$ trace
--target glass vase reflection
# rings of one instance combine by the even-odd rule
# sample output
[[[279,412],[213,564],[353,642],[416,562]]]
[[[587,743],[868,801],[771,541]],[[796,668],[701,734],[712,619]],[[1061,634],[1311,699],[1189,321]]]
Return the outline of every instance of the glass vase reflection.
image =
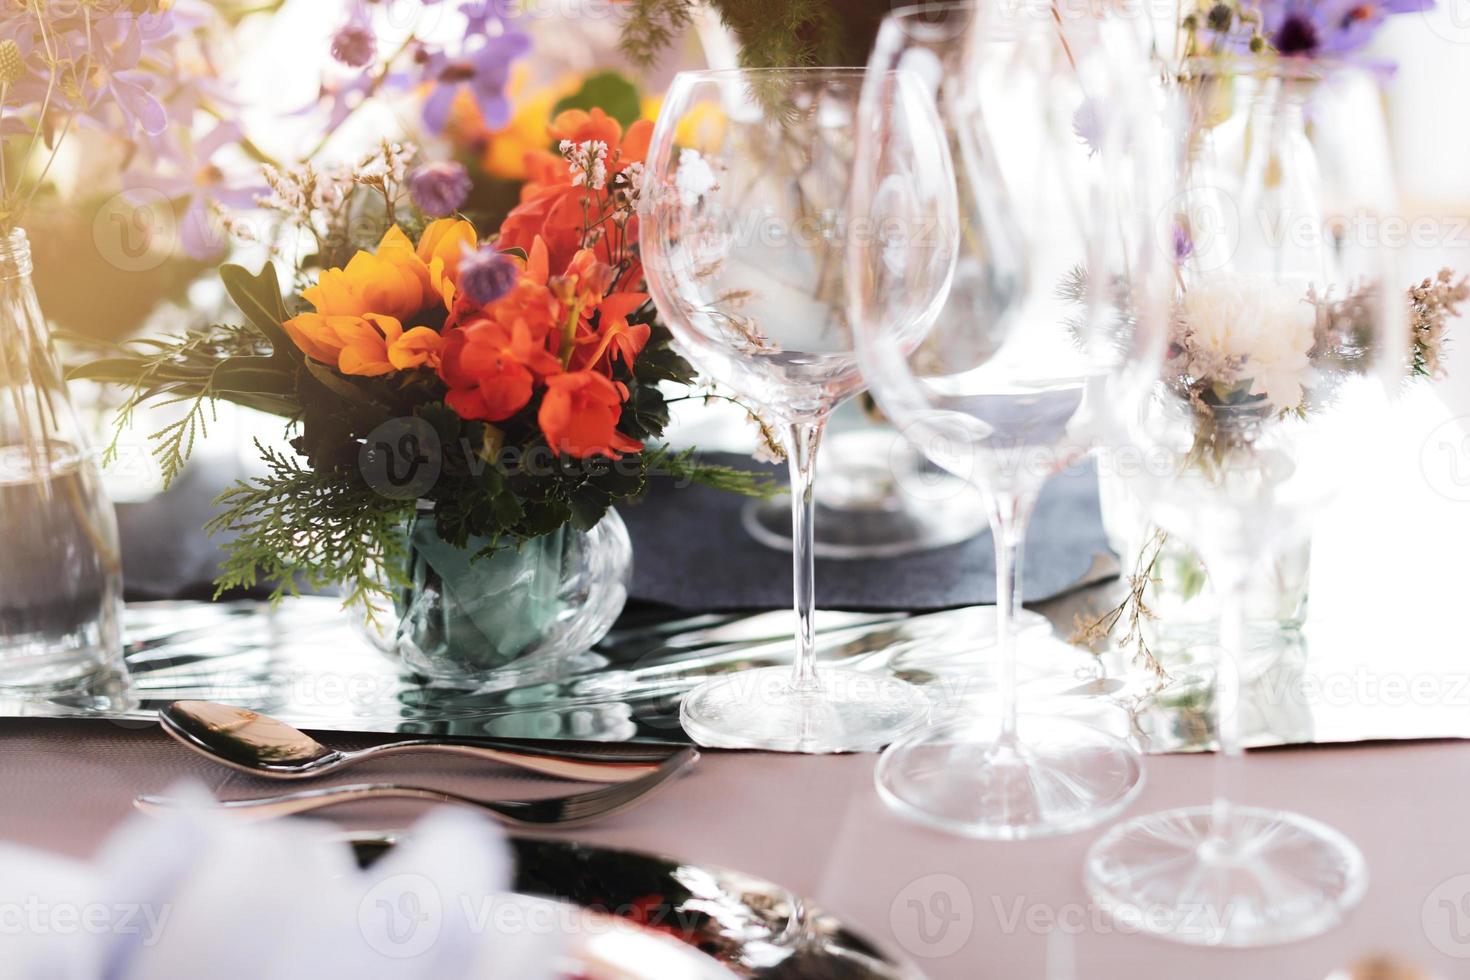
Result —
[[[580,671],[588,651],[609,631],[626,602],[632,563],[631,543],[621,518],[612,510],[589,532],[565,526],[548,534],[476,557],[489,541],[473,538],[461,549],[439,537],[431,511],[420,510],[407,529],[408,547],[404,576],[408,585],[396,590],[394,600],[398,621],[388,646],[413,671],[439,682],[485,688],[507,687],[553,679]]]
[[[80,428],[32,285],[30,247],[24,231],[17,229],[0,239],[0,434],[0,532],[6,545],[0,567],[0,688],[52,688],[80,682],[121,661],[122,565],[114,511],[101,486],[96,460]]]
[[[1219,598],[1211,586],[1202,557],[1184,541],[1161,531],[1147,517],[1139,501],[1123,479],[1105,470],[1099,474],[1100,507],[1105,531],[1127,574],[1133,574],[1137,563],[1150,577],[1143,598],[1152,615],[1143,622],[1151,645],[1161,655],[1169,655],[1195,640],[1215,640],[1220,614]],[[1306,535],[1278,549],[1253,575],[1245,605],[1251,635],[1299,631],[1307,617],[1310,581],[1311,537]]]

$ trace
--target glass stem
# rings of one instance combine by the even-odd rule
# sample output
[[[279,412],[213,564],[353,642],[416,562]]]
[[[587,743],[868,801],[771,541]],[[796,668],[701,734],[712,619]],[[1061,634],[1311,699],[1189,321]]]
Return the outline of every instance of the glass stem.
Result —
[[[816,671],[815,633],[814,551],[813,538],[815,460],[826,418],[790,424],[786,436],[792,513],[793,603],[797,621],[796,646],[791,684],[797,691],[815,691],[819,689]]]
[[[1225,853],[1228,844],[1231,805],[1228,791],[1233,772],[1244,753],[1240,733],[1240,671],[1246,654],[1248,562],[1229,562],[1225,573],[1217,576],[1220,612],[1220,652],[1215,674],[1215,705],[1218,754],[1215,764],[1214,791],[1211,808],[1212,841],[1219,853]]]
[[[1016,744],[1017,697],[1016,692],[1015,612],[1021,599],[1020,571],[1025,532],[1035,495],[996,494],[991,505],[991,522],[996,564],[996,606],[998,662],[998,689],[1001,705],[1001,726],[997,744],[1002,747]]]

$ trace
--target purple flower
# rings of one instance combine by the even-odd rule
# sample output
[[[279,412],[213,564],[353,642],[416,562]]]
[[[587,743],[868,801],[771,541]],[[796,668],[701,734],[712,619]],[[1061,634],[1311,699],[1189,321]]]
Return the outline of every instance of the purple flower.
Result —
[[[1176,220],[1173,230],[1173,253],[1176,261],[1181,261],[1192,255],[1194,251],[1194,241],[1187,224],[1187,219],[1181,217]]]
[[[1100,150],[1104,133],[1104,117],[1097,100],[1093,97],[1086,97],[1073,114],[1072,125],[1074,133],[1089,149],[1089,155],[1096,154]]]
[[[439,51],[426,54],[422,67],[423,78],[434,87],[423,106],[424,123],[433,133],[443,132],[456,97],[462,88],[470,93],[486,124],[492,130],[505,126],[511,118],[511,106],[506,94],[512,62],[530,50],[530,38],[523,33],[511,30],[497,36],[484,38],[456,58]]]
[[[377,38],[369,24],[355,17],[346,23],[333,35],[330,49],[332,57],[343,65],[354,68],[362,68],[371,64],[377,54]]]
[[[460,287],[473,303],[483,306],[501,298],[513,289],[519,276],[519,269],[514,260],[490,246],[486,245],[463,257],[459,267]]]
[[[435,218],[445,217],[458,210],[470,193],[472,182],[465,166],[453,161],[438,161],[421,165],[408,176],[408,188],[414,204],[425,214]]]
[[[177,175],[165,175],[155,171],[123,174],[123,184],[127,191],[151,191],[171,201],[185,201],[179,224],[180,245],[186,254],[198,260],[216,260],[227,250],[228,242],[213,209],[217,205],[235,209],[251,208],[265,187],[232,185],[225,172],[210,159],[222,149],[233,145],[242,137],[239,127],[232,123],[221,123],[193,145],[193,162]],[[146,200],[141,194],[133,193],[134,198]]]
[[[465,36],[477,35],[490,36],[493,26],[502,23],[501,7],[505,0],[472,0],[460,6],[459,10],[466,19]]]
[[[1267,40],[1278,53],[1288,56],[1313,57],[1354,53],[1367,45],[1374,37],[1389,15],[1424,11],[1433,7],[1433,0],[1268,0],[1261,4],[1262,30]]]

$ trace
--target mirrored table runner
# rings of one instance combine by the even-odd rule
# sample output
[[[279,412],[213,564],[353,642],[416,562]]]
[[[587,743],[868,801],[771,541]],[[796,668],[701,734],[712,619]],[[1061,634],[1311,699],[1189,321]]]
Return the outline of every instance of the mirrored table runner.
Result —
[[[168,602],[131,604],[127,612],[129,678],[113,675],[71,692],[33,697],[0,696],[0,716],[96,717],[126,724],[151,724],[159,707],[173,699],[204,699],[248,706],[303,728],[338,731],[610,740],[684,740],[677,718],[678,696],[713,673],[789,662],[789,614],[709,615],[624,623],[596,649],[568,666],[578,672],[559,681],[487,692],[430,686],[371,645],[331,598],[311,597],[280,604]],[[1305,632],[1260,643],[1244,676],[1243,732],[1251,747],[1387,739],[1470,737],[1470,678],[1457,651],[1425,645],[1405,647],[1389,660],[1371,644],[1343,644],[1342,633],[1310,624]],[[1040,625],[1022,637],[1022,708],[1075,715],[1135,740],[1149,752],[1201,751],[1213,747],[1211,668],[1177,668],[1167,684],[1130,664],[1123,653],[1093,654],[1069,645]],[[926,687],[940,716],[992,711],[993,686],[985,643],[990,621],[982,607],[924,614],[824,612],[819,618],[821,657],[863,670],[894,673]],[[1045,609],[1054,618],[1102,600],[1084,593]]]

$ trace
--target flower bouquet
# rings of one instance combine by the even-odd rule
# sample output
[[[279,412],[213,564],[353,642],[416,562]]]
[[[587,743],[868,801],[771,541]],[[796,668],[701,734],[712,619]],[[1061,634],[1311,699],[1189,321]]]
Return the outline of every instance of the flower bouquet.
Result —
[[[635,217],[649,125],[622,126],[597,108],[559,113],[549,129],[550,152],[540,152],[516,203],[489,241],[463,217],[427,218],[420,207],[460,194],[458,172],[429,165],[410,171],[413,148],[389,142],[350,168],[266,169],[270,193],[261,201],[317,248],[295,265],[293,287],[285,296],[272,263],[256,272],[225,264],[219,276],[246,322],[197,327],[178,339],[134,341],[75,371],[73,376],[132,385],[123,416],[145,399],[185,400],[189,411],[154,437],[165,475],[177,474],[220,398],[287,418],[293,454],[261,447],[265,473],[225,491],[209,529],[225,536],[228,555],[217,583],[220,590],[272,580],[273,596],[336,585],[371,617],[391,597],[398,619],[392,645],[413,667],[430,676],[483,682],[557,671],[562,658],[589,648],[613,622],[625,598],[630,546],[612,505],[637,495],[654,473],[744,492],[755,488],[750,475],[715,467],[655,445],[669,419],[664,383],[689,385],[693,369],[673,351],[643,288]]]
[[[1374,325],[1406,324],[1400,345],[1409,377],[1439,377],[1447,326],[1470,294],[1470,281],[1445,269],[1400,293],[1390,278],[1392,189],[1355,180],[1354,170],[1389,174],[1386,134],[1377,124],[1379,84],[1392,70],[1384,65],[1323,60],[1360,50],[1388,14],[1423,8],[1417,0],[1380,8],[1356,8],[1328,18],[1329,6],[1211,4],[1181,17],[1178,63],[1164,73],[1180,108],[1181,190],[1164,219],[1178,282],[1170,316],[1165,383],[1172,408],[1195,416],[1177,428],[1193,433],[1192,445],[1178,447],[1181,479],[1229,489],[1234,498],[1259,501],[1258,524],[1268,523],[1275,493],[1298,465],[1289,442],[1292,420],[1309,426],[1332,404],[1343,382],[1367,371]],[[1130,569],[1128,592],[1119,604],[1094,621],[1079,623],[1079,640],[1096,641],[1115,631],[1155,672],[1166,672],[1150,645],[1174,649],[1213,635],[1220,607],[1197,552],[1150,524],[1123,479],[1102,467],[1103,518],[1111,541]],[[1295,537],[1278,545],[1268,569],[1260,570],[1247,589],[1246,614],[1255,629],[1274,632],[1299,628],[1306,613],[1311,540]],[[1350,148],[1334,135],[1352,131]]]

